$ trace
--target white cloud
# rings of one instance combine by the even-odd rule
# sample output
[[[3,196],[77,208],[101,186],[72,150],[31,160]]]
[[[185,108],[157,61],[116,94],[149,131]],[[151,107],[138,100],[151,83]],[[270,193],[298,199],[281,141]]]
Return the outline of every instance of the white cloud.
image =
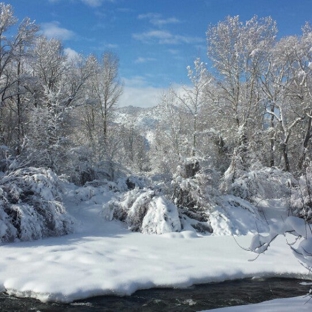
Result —
[[[89,6],[94,7],[99,7],[105,2],[115,2],[115,0],[81,0],[81,2]],[[61,2],[61,0],[47,0],[51,3],[54,3]]]
[[[204,42],[204,38],[194,37],[179,35],[174,34],[169,31],[160,27],[170,24],[174,24],[181,23],[181,21],[174,17],[167,18],[163,18],[161,14],[155,13],[148,13],[146,14],[140,14],[137,18],[141,20],[146,20],[153,25],[158,27],[158,29],[144,32],[140,33],[135,33],[132,35],[134,39],[147,43],[170,44],[180,44],[184,43],[189,44],[198,44]]]
[[[88,46],[94,51],[103,52],[107,50],[113,50],[118,48],[119,47],[118,44],[109,43],[105,42],[94,42],[94,40],[88,40],[93,44]]]
[[[138,17],[138,19],[147,19],[151,20],[152,19],[156,19],[161,17],[161,15],[157,13],[147,13],[145,14],[140,14]]]
[[[133,38],[140,41],[147,43],[152,43],[156,41],[160,44],[178,44],[185,43],[187,44],[200,43],[205,41],[204,38],[194,37],[185,36],[179,35],[175,35],[168,31],[156,30],[146,32],[133,34]]]
[[[124,86],[124,91],[119,101],[119,106],[122,107],[126,106],[143,107],[152,107],[157,105],[160,103],[161,95],[163,94],[164,90],[160,88],[156,88],[151,86],[142,88],[128,87]]]
[[[59,27],[60,23],[56,21],[53,21],[53,22],[41,24],[42,31],[45,36],[49,38],[53,38],[62,40],[66,40],[70,39],[75,36],[74,32],[65,28]]]
[[[137,75],[138,76],[133,76],[130,78],[126,78],[124,77],[123,76],[122,81],[125,86],[132,87],[146,87],[148,84],[145,77]]]
[[[171,33],[167,31],[155,30],[154,30],[146,32],[133,34],[133,38],[137,40],[146,42],[150,41],[154,39],[161,41],[164,40],[168,40],[173,37]]]
[[[151,23],[157,26],[162,26],[168,24],[176,24],[181,22],[176,18],[172,17],[172,18],[163,19],[159,19],[151,20]]]
[[[168,50],[172,55],[176,55],[180,54],[180,51],[175,49],[170,49]]]
[[[65,48],[64,51],[65,55],[71,60],[73,60],[79,58],[80,55],[74,50],[70,48]]]
[[[97,7],[101,6],[103,1],[101,0],[82,0],[82,2],[92,7]]]
[[[204,38],[197,37],[193,37],[180,35],[175,35],[173,41],[176,41],[177,45],[179,43],[185,43],[190,44],[206,42]]]
[[[105,2],[114,2],[114,0],[81,0],[83,3],[89,6],[94,7],[100,7],[103,3],[103,2],[107,1]]]
[[[142,76],[135,76],[130,79],[124,78],[122,80],[124,84],[124,91],[120,99],[119,104],[120,107],[129,106],[131,105],[135,107],[152,107],[158,105],[160,102],[161,97],[165,90],[164,88],[159,88],[148,85],[146,79]]]
[[[157,60],[154,58],[142,57],[138,57],[135,61],[135,63],[143,63],[155,61]]]
[[[119,101],[119,106],[122,107],[126,106],[143,107],[152,107],[160,104],[163,96],[167,91],[168,93],[168,88],[155,87],[150,85],[144,76],[134,76],[129,79],[125,78],[121,78],[124,84],[124,91]],[[176,93],[182,96],[187,91],[185,91],[188,86],[174,83],[169,87],[174,89]]]
[[[108,49],[115,49],[119,47],[117,46],[119,45],[115,44],[108,43],[104,46]]]
[[[174,17],[166,18],[161,18],[163,17],[159,14],[155,13],[149,13],[145,14],[142,14],[138,16],[138,19],[148,19],[150,23],[154,25],[160,27],[169,24],[174,24],[181,23],[179,22],[181,21]]]

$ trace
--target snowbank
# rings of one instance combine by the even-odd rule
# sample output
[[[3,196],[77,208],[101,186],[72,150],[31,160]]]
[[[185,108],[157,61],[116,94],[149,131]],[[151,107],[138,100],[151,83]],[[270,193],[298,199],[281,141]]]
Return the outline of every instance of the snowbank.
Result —
[[[209,312],[266,312],[292,312],[297,311],[306,312],[304,311],[310,312],[312,309],[312,300],[309,300],[309,297],[294,297],[296,298],[278,299],[272,300],[261,303],[242,306],[228,307],[226,308],[210,309]],[[204,312],[206,311],[201,311]]]

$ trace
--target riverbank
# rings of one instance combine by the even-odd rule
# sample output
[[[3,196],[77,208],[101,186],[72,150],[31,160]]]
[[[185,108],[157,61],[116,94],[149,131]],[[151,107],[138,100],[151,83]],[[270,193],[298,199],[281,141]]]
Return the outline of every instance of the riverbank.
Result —
[[[248,261],[254,259],[254,255],[242,249],[231,236],[200,236],[192,232],[175,233],[157,236],[130,232],[120,222],[107,222],[97,217],[99,212],[95,209],[89,209],[89,220],[94,217],[93,229],[91,226],[82,228],[80,233],[54,238],[50,238],[37,241],[10,244],[1,246],[0,271],[0,290],[19,297],[30,297],[38,299],[44,302],[49,301],[68,302],[89,297],[103,295],[130,295],[139,289],[145,289],[157,287],[187,287],[191,285],[250,277],[269,276],[309,278],[306,270],[295,258],[283,237],[278,238],[269,251],[254,261]],[[251,235],[236,238],[240,245],[247,247],[251,239]]]

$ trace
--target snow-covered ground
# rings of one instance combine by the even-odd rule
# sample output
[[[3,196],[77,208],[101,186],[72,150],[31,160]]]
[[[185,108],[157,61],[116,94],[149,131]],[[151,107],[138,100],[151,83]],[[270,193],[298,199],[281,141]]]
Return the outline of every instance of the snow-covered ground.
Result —
[[[65,204],[70,213],[75,216],[80,225],[76,233],[61,237],[44,239],[35,241],[0,245],[0,292],[5,290],[12,295],[37,298],[42,301],[51,301],[70,302],[77,299],[106,294],[129,295],[139,289],[155,287],[185,287],[195,284],[258,276],[279,276],[305,278],[310,278],[306,270],[296,259],[282,237],[278,238],[267,252],[255,261],[251,261],[255,256],[239,247],[232,236],[203,236],[191,231],[158,235],[145,235],[129,231],[124,224],[118,221],[106,221],[102,214],[102,202],[110,199],[110,194],[87,194],[92,190],[86,190],[84,194],[72,192]],[[241,246],[248,247],[251,241],[252,235],[236,237]],[[306,301],[294,298],[293,303],[297,304]]]
[[[312,308],[312,300],[307,297],[294,297],[296,298],[278,299],[272,300],[257,304],[224,308],[208,310],[211,312],[292,312],[297,311],[306,312],[304,311],[310,312]]]

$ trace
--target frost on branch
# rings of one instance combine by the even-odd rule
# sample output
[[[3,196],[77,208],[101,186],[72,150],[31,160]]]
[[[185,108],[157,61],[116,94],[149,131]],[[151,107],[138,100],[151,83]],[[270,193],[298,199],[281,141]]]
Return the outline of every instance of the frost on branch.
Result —
[[[51,170],[47,170],[42,168],[23,168],[10,173],[2,178],[0,184],[0,242],[25,241],[38,239],[51,236],[59,236],[71,233],[74,229],[74,219],[68,215],[61,201],[61,195],[58,186],[59,181],[57,176]]]
[[[103,212],[106,219],[110,220],[117,219],[125,222],[132,231],[138,231],[147,234],[161,234],[171,232],[179,232],[181,229],[181,225],[178,210],[176,206],[168,201],[165,197],[150,189],[140,189],[136,188],[126,193],[119,199],[114,199],[104,205]]]

